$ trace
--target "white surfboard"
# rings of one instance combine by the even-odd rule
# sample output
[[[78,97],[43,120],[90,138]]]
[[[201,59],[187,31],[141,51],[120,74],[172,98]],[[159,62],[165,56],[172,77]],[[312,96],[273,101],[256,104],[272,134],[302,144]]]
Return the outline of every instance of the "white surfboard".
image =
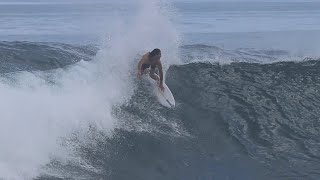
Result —
[[[147,74],[148,75],[143,75],[143,77],[142,78],[146,80],[151,84],[153,93],[157,98],[157,99],[161,105],[171,108],[174,108],[175,106],[175,100],[170,90],[167,85],[163,82],[164,91],[160,91],[162,90],[160,89],[158,83]]]

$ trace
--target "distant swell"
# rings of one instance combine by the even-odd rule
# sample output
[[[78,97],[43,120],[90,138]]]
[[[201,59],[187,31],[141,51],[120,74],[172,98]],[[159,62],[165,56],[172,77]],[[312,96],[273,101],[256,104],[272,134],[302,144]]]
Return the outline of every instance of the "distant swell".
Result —
[[[1,55],[0,60],[0,72],[3,73],[17,71],[47,70],[51,69],[60,68],[70,64],[72,64],[81,60],[91,60],[96,53],[98,49],[94,46],[76,46],[67,44],[59,43],[50,43],[18,42],[8,42],[2,41],[0,44],[0,51]]]

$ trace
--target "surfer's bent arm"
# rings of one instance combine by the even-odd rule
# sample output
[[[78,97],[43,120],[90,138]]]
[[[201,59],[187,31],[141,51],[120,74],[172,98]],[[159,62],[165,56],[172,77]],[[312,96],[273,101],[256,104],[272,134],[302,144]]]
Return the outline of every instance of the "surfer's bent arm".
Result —
[[[138,66],[138,72],[141,72],[142,65],[144,60],[144,57],[141,57],[143,58],[139,61]]]
[[[140,61],[139,60],[138,67],[138,76],[140,77],[142,73],[142,66],[145,60],[143,59],[145,59],[144,55]]]

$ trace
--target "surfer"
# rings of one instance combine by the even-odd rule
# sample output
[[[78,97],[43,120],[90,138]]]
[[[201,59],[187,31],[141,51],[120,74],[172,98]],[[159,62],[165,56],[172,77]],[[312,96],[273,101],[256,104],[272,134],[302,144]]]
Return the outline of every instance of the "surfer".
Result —
[[[154,50],[143,55],[139,63],[138,64],[138,78],[140,79],[145,70],[146,69],[150,67],[150,69],[149,74],[151,78],[157,81],[162,92],[163,90],[164,92],[163,81],[163,77],[162,64],[160,60],[161,56],[161,52],[160,49],[155,48]],[[158,69],[160,77],[155,73],[156,68]]]

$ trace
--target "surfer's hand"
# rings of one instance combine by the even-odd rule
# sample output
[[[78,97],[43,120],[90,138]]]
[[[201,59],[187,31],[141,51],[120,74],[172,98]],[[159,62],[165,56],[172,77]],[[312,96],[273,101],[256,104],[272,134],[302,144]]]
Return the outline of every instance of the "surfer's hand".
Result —
[[[161,91],[165,91],[164,90],[163,84],[160,84],[159,87]]]

